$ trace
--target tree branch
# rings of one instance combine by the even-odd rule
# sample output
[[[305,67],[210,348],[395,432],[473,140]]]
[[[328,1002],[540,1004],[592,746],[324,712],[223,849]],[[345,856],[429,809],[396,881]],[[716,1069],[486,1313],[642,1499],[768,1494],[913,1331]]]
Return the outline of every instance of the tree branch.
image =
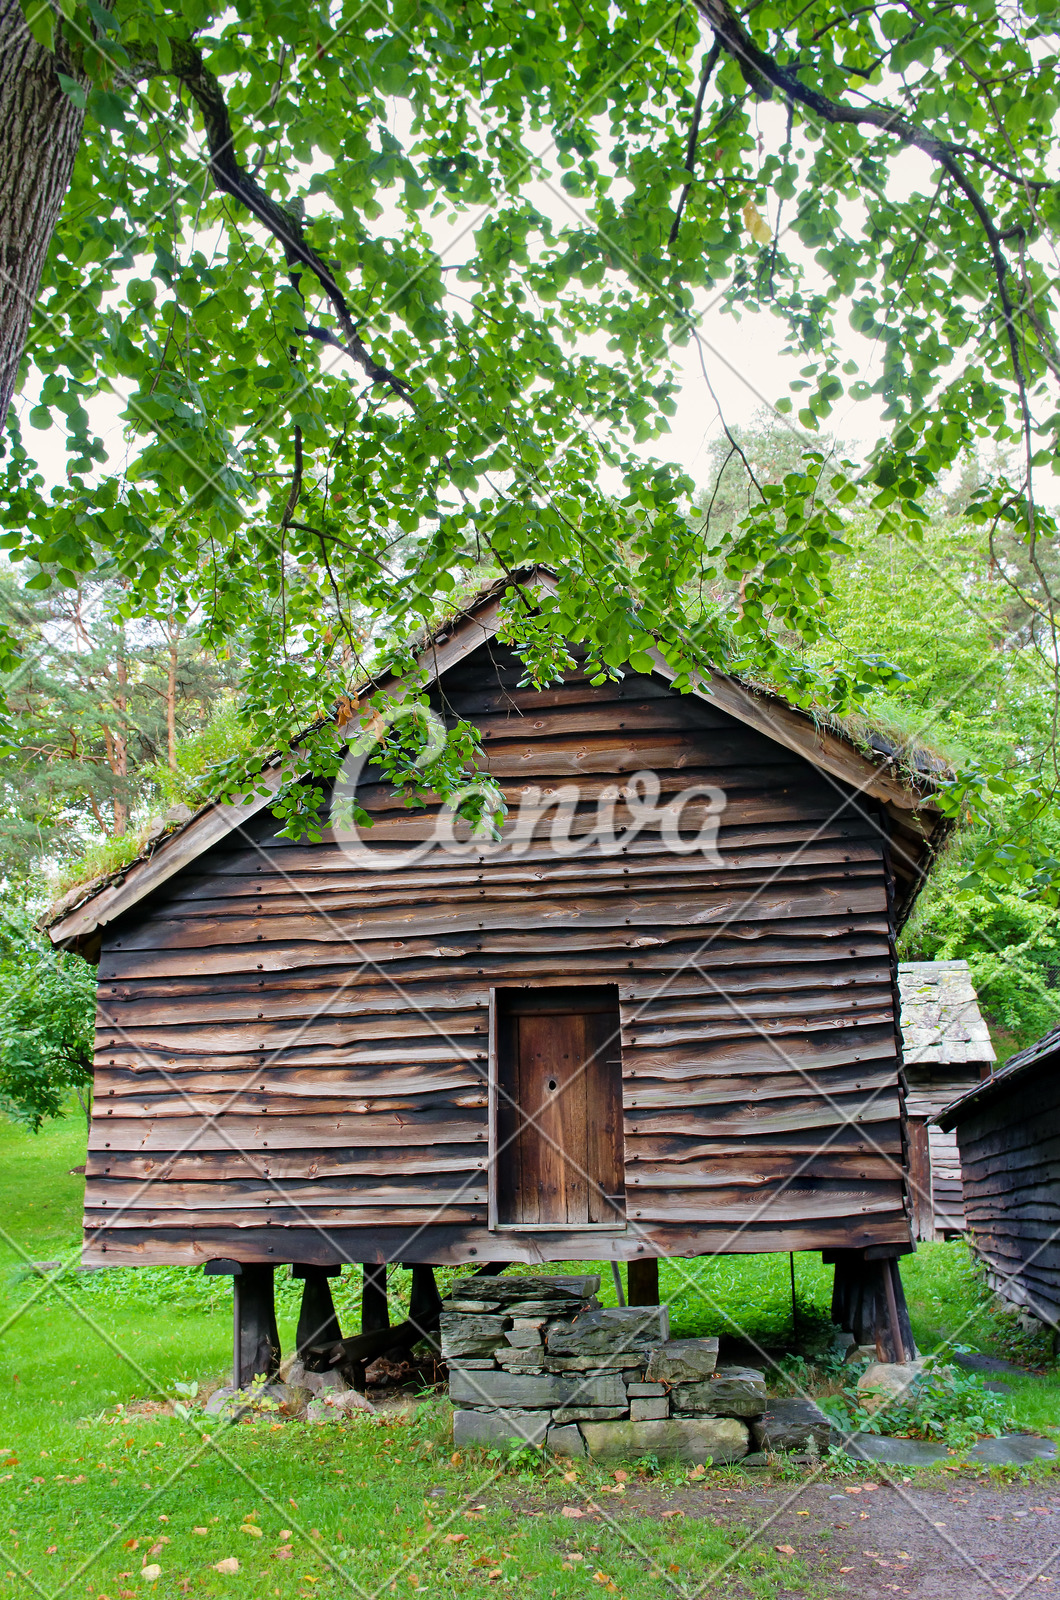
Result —
[[[771,98],[774,89],[807,108],[824,122],[834,125],[871,126],[896,137],[902,144],[918,148],[945,169],[973,209],[987,239],[1018,397],[1029,466],[1032,452],[1032,427],[1026,381],[1019,349],[1015,307],[1007,284],[1008,268],[998,230],[982,195],[958,163],[958,147],[929,132],[897,109],[874,104],[854,108],[837,102],[803,83],[792,68],[782,66],[757,45],[727,0],[695,0],[697,8],[713,29],[716,38],[737,63],[750,89],[763,98]],[[1031,483],[1027,483],[1032,541],[1034,537],[1034,504]]]
[[[290,208],[276,203],[240,164],[235,153],[233,130],[221,85],[204,64],[201,53],[186,41],[170,40],[173,74],[185,85],[202,115],[210,158],[208,167],[219,190],[240,202],[282,244],[289,267],[299,265],[315,275],[343,332],[343,340],[329,339],[351,357],[375,383],[383,384],[408,405],[412,405],[410,386],[388,368],[376,362],[361,337],[344,294],[328,265],[306,241],[302,219]],[[167,76],[153,48],[140,48],[133,59],[134,71],[146,76]]]
[[[721,53],[721,42],[716,38],[704,62],[691,122],[684,166],[689,174],[689,180],[684,186],[680,195],[668,241],[671,246],[676,242],[682,215],[694,178],[694,165],[703,105],[707,86]]]

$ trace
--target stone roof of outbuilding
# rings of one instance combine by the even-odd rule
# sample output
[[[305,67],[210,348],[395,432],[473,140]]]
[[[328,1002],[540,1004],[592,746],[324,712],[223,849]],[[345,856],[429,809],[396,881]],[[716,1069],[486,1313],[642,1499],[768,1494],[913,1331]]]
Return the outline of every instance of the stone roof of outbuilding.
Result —
[[[996,1059],[987,1025],[981,1014],[968,963],[962,960],[904,962],[899,964],[899,983],[905,1064],[922,1067],[993,1063]]]

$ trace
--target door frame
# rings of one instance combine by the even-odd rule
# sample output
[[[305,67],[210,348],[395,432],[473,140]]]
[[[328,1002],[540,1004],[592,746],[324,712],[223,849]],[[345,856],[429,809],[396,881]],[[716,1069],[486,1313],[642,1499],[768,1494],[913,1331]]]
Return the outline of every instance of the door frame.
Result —
[[[500,1221],[498,1216],[497,1167],[499,1058],[499,1019],[498,988],[492,985],[489,990],[487,1085],[488,1156],[487,1161],[487,1226],[489,1231],[511,1233],[586,1233],[622,1236],[629,1232],[628,1212],[619,1222],[576,1223],[566,1222],[561,1225],[549,1226],[538,1223],[509,1223]],[[504,990],[530,986],[503,985]],[[622,1099],[624,1107],[624,1086],[622,1086]],[[623,1173],[625,1163],[623,1146]]]

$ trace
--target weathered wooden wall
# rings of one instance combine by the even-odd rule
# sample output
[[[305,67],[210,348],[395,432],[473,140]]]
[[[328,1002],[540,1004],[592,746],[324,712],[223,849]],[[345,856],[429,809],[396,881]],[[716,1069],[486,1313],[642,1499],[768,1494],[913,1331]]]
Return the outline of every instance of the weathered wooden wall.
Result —
[[[963,1174],[965,1215],[977,1252],[986,1264],[992,1286],[1008,1298],[1060,1322],[1060,1042],[1055,1050],[1008,1083],[999,1079],[956,1124]]]
[[[834,779],[716,709],[644,677],[594,689],[582,678],[539,694],[516,686],[523,669],[493,644],[444,675],[444,709],[481,725],[490,769],[515,807],[525,786],[581,785],[580,826],[591,827],[601,789],[644,768],[658,772],[666,796],[694,782],[721,785],[729,797],[718,838],[724,869],[667,852],[643,832],[618,856],[557,857],[542,840],[524,858],[432,855],[419,866],[383,874],[352,868],[332,838],[314,846],[280,841],[267,811],[253,821],[238,846],[216,847],[104,933],[86,1212],[89,1261],[198,1261],[220,1255],[277,1261],[559,1259],[585,1256],[584,1233],[496,1237],[487,1230],[487,1036],[491,986],[617,983],[622,1007],[628,1230],[591,1238],[594,1256],[833,1247],[909,1240],[902,1181],[892,908],[880,831]],[[410,812],[379,786],[362,794],[377,823],[369,843],[382,852],[423,836],[434,816]]]

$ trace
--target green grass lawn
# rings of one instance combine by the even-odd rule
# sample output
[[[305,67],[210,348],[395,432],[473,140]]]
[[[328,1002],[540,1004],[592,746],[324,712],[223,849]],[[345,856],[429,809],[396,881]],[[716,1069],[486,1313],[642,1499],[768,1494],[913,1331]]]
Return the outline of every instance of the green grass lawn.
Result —
[[[736,1526],[718,1526],[701,1512],[666,1518],[664,1509],[690,1507],[703,1488],[677,1469],[650,1476],[654,1510],[627,1510],[612,1475],[590,1465],[567,1479],[560,1468],[481,1455],[453,1456],[447,1403],[433,1399],[339,1428],[266,1420],[234,1427],[164,1413],[157,1401],[182,1383],[226,1376],[231,1354],[231,1283],[186,1268],[115,1269],[43,1282],[25,1262],[77,1258],[82,1180],[68,1172],[84,1160],[84,1123],[73,1115],[35,1136],[0,1122],[0,1591],[126,1600],[145,1593],[299,1597],[347,1592],[382,1596],[427,1590],[453,1597],[508,1586],[544,1600],[606,1593],[647,1600],[673,1584],[689,1592],[704,1581],[718,1595],[770,1597],[790,1591],[823,1596],[838,1587]],[[771,1349],[790,1346],[791,1305],[787,1257],[732,1257],[713,1262],[664,1262],[661,1281],[677,1333],[747,1332]],[[960,1342],[1013,1353],[1008,1321],[990,1312],[962,1246],[934,1246],[903,1266],[918,1342],[927,1349],[970,1318]],[[800,1332],[810,1339],[826,1325],[832,1273],[807,1254],[795,1258]],[[1060,1379],[1018,1379],[1013,1408],[1026,1426],[1051,1426],[1060,1413]],[[291,1346],[299,1285],[279,1281],[280,1338]],[[357,1327],[357,1275],[349,1273],[336,1296],[345,1327]],[[615,1300],[610,1270],[602,1269],[602,1298]],[[588,1501],[603,1512],[574,1518],[562,1509],[585,1510]],[[217,1563],[233,1559],[239,1571],[217,1571]]]

